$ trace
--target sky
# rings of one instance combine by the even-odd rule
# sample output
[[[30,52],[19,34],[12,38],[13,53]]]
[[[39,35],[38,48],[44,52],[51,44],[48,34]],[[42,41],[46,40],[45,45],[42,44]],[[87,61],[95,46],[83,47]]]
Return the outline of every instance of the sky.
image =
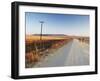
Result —
[[[25,24],[26,28],[26,34],[40,34],[41,29],[41,25],[40,21],[44,21],[43,28],[43,29],[42,33],[45,34],[63,34],[68,35],[83,36],[89,36],[89,27],[90,29],[89,24],[90,19],[89,21],[89,15],[83,15],[67,14],[59,14],[45,13],[41,13],[29,12],[25,12],[25,20],[26,26]]]

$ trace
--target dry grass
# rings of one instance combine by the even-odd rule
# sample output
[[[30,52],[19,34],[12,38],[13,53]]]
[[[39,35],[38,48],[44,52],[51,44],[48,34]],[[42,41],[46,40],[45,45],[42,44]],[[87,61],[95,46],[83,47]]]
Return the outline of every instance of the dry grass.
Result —
[[[37,62],[39,61],[40,57],[40,55],[39,54],[35,54],[32,52],[28,52],[30,53],[27,53],[25,57],[28,63]]]
[[[63,36],[64,37],[60,36],[42,36],[42,40],[45,40],[43,41],[48,40],[58,40],[63,39],[67,39],[69,37]],[[40,36],[28,35],[26,35],[26,43],[32,43],[34,41],[39,41],[40,40]]]
[[[62,46],[66,43],[70,41],[70,37],[64,36],[42,36],[42,42],[40,40],[40,36],[26,35],[26,50],[28,50],[29,49],[29,51],[26,51],[26,57],[25,55],[26,65],[29,65],[25,67],[30,67],[30,65],[35,65],[36,63],[40,61],[43,56],[44,55],[46,55],[44,53],[47,49],[49,53],[51,50],[57,49]],[[42,43],[43,46],[44,43],[45,49],[45,50],[40,51],[38,47],[40,47]],[[50,47],[47,46],[48,44],[49,46]],[[28,46],[29,48],[27,48]],[[42,47],[41,48],[42,50]],[[31,51],[30,49],[31,48]]]

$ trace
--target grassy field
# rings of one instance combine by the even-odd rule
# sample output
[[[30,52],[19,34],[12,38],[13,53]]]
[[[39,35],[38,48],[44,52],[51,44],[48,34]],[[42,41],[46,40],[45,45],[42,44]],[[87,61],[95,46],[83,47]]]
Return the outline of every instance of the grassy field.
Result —
[[[42,40],[44,41],[51,40],[57,40],[68,39],[68,37],[66,36],[42,36]],[[29,44],[27,43],[32,43],[34,41],[40,41],[40,36],[28,35],[26,35],[26,43]]]
[[[25,43],[26,47],[26,51],[25,49],[26,53],[25,60],[26,62],[25,67],[28,68],[34,66],[37,62],[41,60],[41,58],[45,57],[47,55],[52,52],[53,52],[61,47],[66,43],[67,43],[71,40],[72,40],[70,37],[66,36],[42,36],[42,40],[40,40],[40,36],[28,35],[26,35],[26,43],[25,41],[26,45]]]

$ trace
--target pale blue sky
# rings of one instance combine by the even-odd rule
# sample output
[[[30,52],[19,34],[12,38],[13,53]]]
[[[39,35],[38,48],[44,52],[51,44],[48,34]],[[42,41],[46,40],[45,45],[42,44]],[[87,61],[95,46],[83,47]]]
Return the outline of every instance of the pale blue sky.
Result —
[[[39,13],[29,12],[25,12],[26,24],[26,34],[40,34],[40,27],[41,29],[40,21],[44,21],[45,23],[43,25],[43,34],[61,34],[72,35],[85,36],[89,36],[89,16],[87,15],[80,15],[64,14],[59,14],[43,13]]]

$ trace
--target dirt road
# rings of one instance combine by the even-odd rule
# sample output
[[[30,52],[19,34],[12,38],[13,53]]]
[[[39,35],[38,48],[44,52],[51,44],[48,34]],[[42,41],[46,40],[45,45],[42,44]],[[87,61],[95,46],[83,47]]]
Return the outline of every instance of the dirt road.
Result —
[[[55,52],[53,53],[55,54],[50,54],[40,62],[35,65],[35,67],[49,67],[64,66],[71,66],[84,65],[88,65],[89,63],[89,46],[84,44],[82,44],[76,39],[74,39],[67,44],[60,48]]]

